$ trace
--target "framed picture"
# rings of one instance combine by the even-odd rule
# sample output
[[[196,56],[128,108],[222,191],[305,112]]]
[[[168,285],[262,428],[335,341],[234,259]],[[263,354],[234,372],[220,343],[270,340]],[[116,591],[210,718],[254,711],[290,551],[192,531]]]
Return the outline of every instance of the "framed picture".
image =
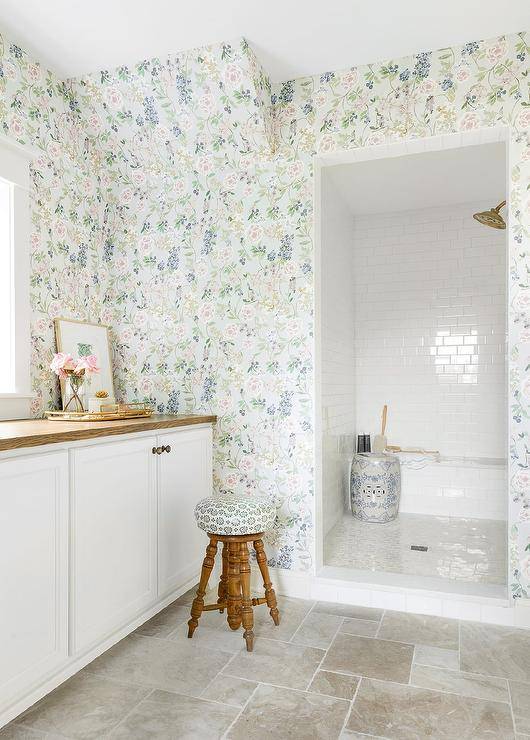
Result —
[[[114,390],[109,333],[109,328],[105,325],[86,322],[70,319],[56,318],[54,321],[57,351],[70,354],[76,359],[83,356],[93,355],[97,357],[100,373],[86,376],[85,391],[88,396],[93,396],[98,391],[107,391],[109,397],[114,398]],[[65,383],[61,380],[61,395],[64,403],[65,397]]]

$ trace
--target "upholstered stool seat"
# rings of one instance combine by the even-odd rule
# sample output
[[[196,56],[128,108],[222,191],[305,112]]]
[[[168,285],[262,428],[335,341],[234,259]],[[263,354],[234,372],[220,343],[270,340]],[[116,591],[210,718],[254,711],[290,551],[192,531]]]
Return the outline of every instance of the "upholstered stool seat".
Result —
[[[262,537],[264,532],[272,527],[275,517],[275,508],[264,499],[227,496],[205,498],[196,505],[195,514],[198,527],[206,532],[209,539],[196,596],[191,606],[191,616],[188,622],[188,638],[192,637],[203,611],[217,610],[222,613],[227,609],[227,620],[231,629],[236,630],[243,625],[247,651],[253,651],[253,607],[267,603],[272,619],[277,626],[280,620],[275,593],[270,578]],[[204,605],[204,599],[209,578],[214,565],[218,542],[223,542],[222,564],[217,603]],[[265,596],[252,599],[250,591],[250,568],[248,543],[252,543],[256,556],[256,560],[263,579]]]
[[[256,498],[245,498],[226,495],[206,498],[200,501],[195,508],[195,516],[198,527],[208,533],[223,535],[245,535],[265,532],[271,528],[274,522],[276,512],[273,506],[265,500]]]

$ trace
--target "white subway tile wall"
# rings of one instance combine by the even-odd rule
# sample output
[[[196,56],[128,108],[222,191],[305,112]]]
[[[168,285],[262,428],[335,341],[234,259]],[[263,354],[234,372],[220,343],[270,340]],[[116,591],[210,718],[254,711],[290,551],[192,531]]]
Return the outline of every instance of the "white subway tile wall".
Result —
[[[325,177],[322,181],[322,225],[321,322],[322,362],[321,374],[322,390],[322,437],[323,521],[324,531],[328,532],[343,515],[347,499],[348,484],[347,479],[352,450],[344,444],[344,439],[353,438],[355,427],[355,403],[354,314],[354,298],[352,264],[353,223],[351,213]]]
[[[491,459],[487,465],[467,459],[452,464],[448,461],[440,463],[434,462],[421,469],[411,469],[401,465],[401,492],[400,512],[441,516],[502,520],[507,520],[508,497],[507,492],[507,465],[502,459],[495,463]]]
[[[506,390],[506,233],[482,226],[472,218],[473,212],[491,207],[496,204],[472,202],[456,206],[359,217],[354,222],[353,263],[353,289],[355,296],[355,321],[356,429],[358,433],[377,433],[382,404],[389,404],[388,436],[390,443],[441,450],[442,455],[506,459],[507,421]],[[441,487],[458,489],[463,487],[455,483]],[[424,496],[418,483],[417,496]]]

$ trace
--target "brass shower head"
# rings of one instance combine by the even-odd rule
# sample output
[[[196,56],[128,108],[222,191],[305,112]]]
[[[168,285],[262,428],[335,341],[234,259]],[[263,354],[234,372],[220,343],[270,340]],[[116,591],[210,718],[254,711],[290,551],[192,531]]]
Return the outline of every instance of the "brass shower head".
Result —
[[[496,207],[486,211],[473,214],[473,218],[480,223],[496,229],[506,229],[506,224],[503,218],[500,214],[500,209],[506,205],[506,201],[504,200]]]

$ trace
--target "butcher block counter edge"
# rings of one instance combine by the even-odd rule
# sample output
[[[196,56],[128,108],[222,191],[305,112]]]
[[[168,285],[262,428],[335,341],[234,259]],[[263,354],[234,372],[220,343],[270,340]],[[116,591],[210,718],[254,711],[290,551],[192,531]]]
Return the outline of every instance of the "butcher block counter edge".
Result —
[[[140,418],[123,420],[98,422],[76,422],[54,421],[39,419],[10,420],[0,421],[0,451],[12,450],[28,447],[126,434],[209,423],[215,423],[218,418],[214,415],[171,415],[155,414],[148,418]]]

